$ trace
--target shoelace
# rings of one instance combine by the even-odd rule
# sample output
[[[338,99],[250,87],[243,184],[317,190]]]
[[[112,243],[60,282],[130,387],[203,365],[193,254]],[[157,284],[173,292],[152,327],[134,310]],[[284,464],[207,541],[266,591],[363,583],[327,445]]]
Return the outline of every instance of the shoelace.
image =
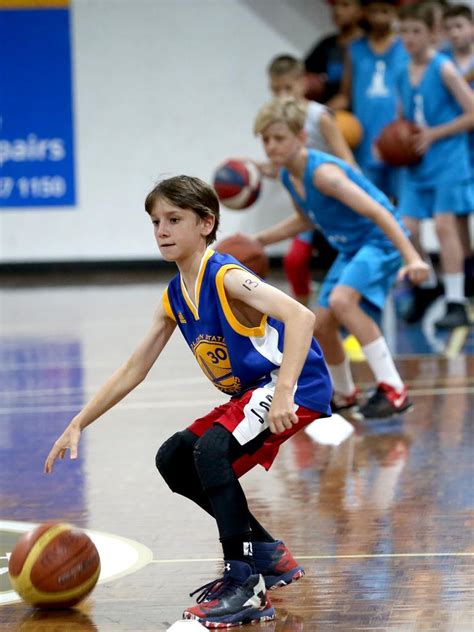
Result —
[[[214,599],[221,595],[223,592],[237,583],[233,578],[224,576],[207,583],[190,593],[190,598],[199,593],[195,601],[199,604],[207,600],[210,595]]]

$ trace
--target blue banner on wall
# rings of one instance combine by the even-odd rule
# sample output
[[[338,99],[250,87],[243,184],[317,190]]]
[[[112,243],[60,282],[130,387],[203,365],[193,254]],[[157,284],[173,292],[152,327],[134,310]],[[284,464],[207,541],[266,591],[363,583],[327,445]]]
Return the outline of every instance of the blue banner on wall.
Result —
[[[38,9],[4,9],[0,11],[0,209],[5,210],[23,207],[74,206],[76,199],[74,172],[74,145],[71,62],[70,17],[69,8],[42,8]]]

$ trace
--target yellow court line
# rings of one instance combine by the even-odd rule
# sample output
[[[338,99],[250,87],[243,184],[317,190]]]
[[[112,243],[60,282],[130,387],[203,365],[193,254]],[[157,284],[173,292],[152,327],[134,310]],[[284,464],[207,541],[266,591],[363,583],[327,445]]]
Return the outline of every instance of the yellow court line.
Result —
[[[335,555],[317,555],[305,556],[297,555],[298,560],[313,560],[326,559],[331,560],[344,559],[399,558],[420,558],[451,557],[474,557],[474,552],[442,552],[440,553],[403,553],[381,554],[357,554]],[[165,559],[161,560],[153,559],[150,563],[162,564],[185,563],[217,562],[222,561],[222,558],[185,558],[181,559]]]
[[[460,327],[456,327],[451,334],[445,349],[443,355],[448,358],[454,358],[459,355],[463,348],[469,333],[469,326],[462,326]]]

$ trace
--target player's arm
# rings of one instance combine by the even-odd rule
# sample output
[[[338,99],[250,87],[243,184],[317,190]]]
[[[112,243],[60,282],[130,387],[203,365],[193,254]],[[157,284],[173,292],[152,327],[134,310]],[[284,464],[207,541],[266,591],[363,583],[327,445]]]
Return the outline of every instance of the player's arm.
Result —
[[[151,328],[145,337],[126,362],[118,369],[112,375],[86,405],[71,421],[63,433],[54,444],[46,460],[44,468],[45,473],[51,473],[57,457],[64,458],[66,450],[70,449],[70,458],[75,460],[81,431],[110,409],[142,382],[167,343],[176,326],[175,322],[166,315],[164,308],[160,305],[155,314]]]
[[[333,116],[328,112],[324,112],[320,118],[319,124],[321,133],[328,146],[333,154],[355,167],[357,167],[353,154],[347,142],[336,124]]]
[[[442,78],[446,86],[458,103],[462,110],[462,114],[448,122],[432,127],[421,127],[417,134],[418,138],[415,142],[416,149],[421,153],[425,153],[428,148],[432,143],[447,137],[470,130],[474,128],[474,92],[469,85],[461,75],[459,75],[454,65],[451,61],[447,61],[442,65],[441,72]]]
[[[325,104],[333,109],[349,109],[351,103],[352,81],[352,64],[350,52],[346,52],[344,61],[343,74],[340,86],[340,90],[338,94],[335,95]]]
[[[285,336],[282,362],[280,367],[278,379],[268,418],[270,430],[275,433],[282,432],[298,422],[294,409],[294,402],[293,395],[295,386],[306,359],[313,335],[315,316],[311,311],[281,291],[265,283],[249,272],[239,269],[231,269],[224,275],[224,286],[228,297],[242,302],[260,312],[271,316],[285,323]]]
[[[294,203],[295,213],[272,227],[265,229],[254,235],[255,240],[256,239],[264,246],[279,242],[295,236],[301,232],[302,232],[315,227],[312,223],[305,215],[301,209]]]
[[[410,241],[406,236],[392,214],[349,178],[337,165],[326,163],[315,169],[313,177],[314,184],[323,194],[335,198],[356,212],[366,217],[379,226],[400,252],[407,263],[401,271],[402,275],[406,275],[415,283],[420,283],[426,278],[429,268],[422,260]]]

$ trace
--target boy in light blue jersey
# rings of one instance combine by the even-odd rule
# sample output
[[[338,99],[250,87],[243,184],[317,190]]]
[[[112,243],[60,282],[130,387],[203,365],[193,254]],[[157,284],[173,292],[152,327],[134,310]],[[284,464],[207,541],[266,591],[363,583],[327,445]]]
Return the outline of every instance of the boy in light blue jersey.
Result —
[[[340,94],[333,98],[331,105],[335,108],[350,108],[361,123],[364,131],[363,139],[355,151],[355,158],[365,176],[390,197],[397,198],[399,171],[382,162],[374,148],[374,143],[383,128],[396,119],[396,99],[395,78],[399,69],[407,62],[407,54],[402,42],[393,30],[393,26],[396,16],[396,2],[388,0],[362,0],[364,13],[368,27],[368,34],[352,42],[348,48]]]
[[[432,45],[432,33],[434,18],[432,7],[421,5],[406,6],[400,11],[401,34],[411,59],[397,79],[397,84],[402,115],[419,126],[414,145],[422,158],[418,163],[405,169],[403,173],[399,202],[400,211],[418,249],[422,252],[419,237],[419,228],[421,221],[433,217],[440,246],[440,254],[445,286],[446,312],[436,323],[437,328],[447,329],[470,325],[465,302],[463,252],[458,230],[456,216],[468,213],[474,207],[474,191],[469,160],[468,137],[466,131],[474,127],[474,94],[467,83],[459,74],[451,61],[444,54],[436,52]],[[434,284],[435,276],[432,271],[428,283]]]
[[[444,10],[444,27],[449,46],[444,52],[452,59],[461,74],[474,91],[474,33],[473,8],[464,4],[453,4]],[[469,222],[469,213],[457,217],[464,258],[465,286],[467,296],[474,296],[474,254],[472,248],[472,237]],[[471,178],[468,186],[474,186],[474,130],[470,130],[469,135],[469,151],[471,171]],[[472,208],[470,213],[474,212]]]
[[[314,420],[329,416],[332,388],[321,350],[313,337],[314,314],[282,292],[264,282],[230,256],[214,252],[209,246],[215,239],[219,221],[219,202],[214,189],[197,178],[179,176],[161,181],[147,196],[145,208],[150,217],[158,247],[164,259],[176,262],[179,272],[168,285],[148,333],[127,362],[113,374],[96,395],[70,423],[55,443],[46,460],[45,473],[51,473],[56,459],[69,450],[75,460],[82,430],[119,402],[145,378],[175,330],[179,328],[203,372],[219,390],[231,396],[228,401],[169,438],[158,450],[155,464],[171,490],[190,499],[215,518],[224,554],[224,576],[196,590],[198,603],[184,610],[183,618],[199,620],[209,628],[224,628],[273,619],[276,615],[266,591],[288,584],[302,577],[304,572],[281,540],[275,540],[250,512],[238,478],[257,464],[269,469],[282,443]]]
[[[342,325],[359,341],[377,382],[377,391],[360,410],[366,418],[385,417],[410,409],[410,400],[379,327],[370,315],[370,309],[382,309],[388,292],[401,265],[401,252],[407,264],[399,271],[416,283],[424,280],[428,269],[408,239],[397,212],[386,196],[358,171],[334,156],[305,147],[304,109],[295,99],[275,99],[264,106],[257,115],[253,131],[261,137],[266,154],[273,164],[280,169],[281,179],[291,195],[296,211],[294,215],[273,227],[259,233],[255,236],[264,246],[290,237],[306,227],[317,225],[339,254],[326,277],[319,296],[315,334],[325,353],[335,392],[333,409],[352,408],[357,405],[357,394],[339,332]]]

